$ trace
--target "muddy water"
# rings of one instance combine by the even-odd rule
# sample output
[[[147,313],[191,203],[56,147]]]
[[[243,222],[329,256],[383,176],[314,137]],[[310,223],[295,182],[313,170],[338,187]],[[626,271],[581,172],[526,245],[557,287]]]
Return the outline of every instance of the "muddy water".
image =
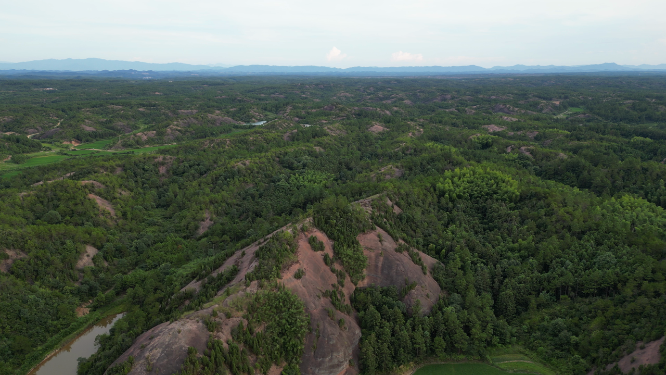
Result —
[[[56,353],[32,370],[28,375],[76,375],[78,362],[77,359],[81,357],[88,357],[96,352],[97,348],[94,343],[95,338],[101,334],[108,333],[111,328],[116,321],[121,318],[124,314],[117,314],[108,316],[84,331],[73,340],[57,351]]]

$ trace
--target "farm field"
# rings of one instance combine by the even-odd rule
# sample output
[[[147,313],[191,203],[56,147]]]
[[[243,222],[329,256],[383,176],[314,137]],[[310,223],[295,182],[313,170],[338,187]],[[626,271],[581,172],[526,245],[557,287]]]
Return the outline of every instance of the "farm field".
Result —
[[[509,372],[503,371],[487,364],[477,363],[456,363],[454,364],[439,364],[427,365],[417,370],[413,375],[506,375],[511,373]]]

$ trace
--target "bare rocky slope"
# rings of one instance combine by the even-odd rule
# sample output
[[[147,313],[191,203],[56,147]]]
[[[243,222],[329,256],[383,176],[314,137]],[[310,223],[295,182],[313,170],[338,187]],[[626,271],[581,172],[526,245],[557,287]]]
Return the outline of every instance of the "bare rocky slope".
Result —
[[[283,269],[280,281],[303,301],[311,322],[311,330],[305,337],[305,348],[300,367],[302,374],[334,375],[339,374],[358,374],[358,367],[350,364],[358,364],[358,349],[361,333],[355,311],[348,315],[335,309],[329,298],[323,296],[324,291],[330,290],[338,278],[324,262],[324,253],[333,256],[333,242],[322,231],[311,227],[305,232],[298,228],[296,259]],[[204,349],[210,336],[225,341],[231,338],[231,329],[243,321],[244,304],[258,288],[258,282],[246,283],[245,276],[258,264],[254,254],[268,238],[265,238],[238,252],[224,263],[214,274],[221,272],[234,265],[238,266],[240,271],[232,282],[218,292],[217,297],[202,310],[187,314],[177,321],[163,323],[144,333],[134,343],[114,364],[127,360],[130,356],[134,356],[134,365],[130,374],[146,374],[150,373],[171,374],[179,370],[187,354],[187,346],[196,347],[200,354]],[[350,304],[350,298],[356,287],[381,286],[394,286],[401,290],[408,282],[417,285],[405,296],[404,303],[410,308],[418,299],[423,312],[429,312],[442,291],[436,281],[418,265],[414,263],[407,253],[396,251],[398,244],[390,235],[378,228],[357,236],[368,259],[365,279],[355,286],[346,274],[343,290],[346,304]],[[315,252],[307,241],[310,236],[316,236],[324,245],[324,251]],[[203,323],[203,319],[213,319],[219,322],[218,327],[214,333],[209,333]],[[419,251],[420,258],[430,271],[437,261]],[[184,288],[199,289],[199,283],[194,281]],[[294,276],[300,268],[306,273],[299,279]],[[279,374],[281,369],[273,365],[270,374]],[[329,311],[334,311],[334,318],[329,317]],[[340,319],[344,319],[344,325],[340,326]],[[340,264],[336,264],[337,269],[343,268]],[[214,309],[220,313],[212,315]]]

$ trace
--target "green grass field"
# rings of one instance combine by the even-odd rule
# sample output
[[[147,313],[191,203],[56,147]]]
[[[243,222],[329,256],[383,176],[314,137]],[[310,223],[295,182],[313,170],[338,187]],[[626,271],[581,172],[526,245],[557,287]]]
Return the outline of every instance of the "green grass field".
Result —
[[[457,364],[444,364],[426,365],[415,372],[414,375],[505,375],[510,373],[498,369],[489,365],[480,363],[461,363]]]
[[[545,375],[555,375],[554,371],[541,364],[536,362],[526,355],[519,352],[520,349],[516,348],[509,348],[496,352],[491,358],[494,365],[509,372],[526,373]]]
[[[116,139],[114,137],[113,139],[101,140],[92,143],[82,144],[78,146],[74,147],[78,150],[89,149],[104,149]]]
[[[569,111],[567,112],[574,113],[584,112],[584,110],[583,108],[571,107],[567,110]]]
[[[547,375],[555,375],[555,372],[538,363],[530,362],[505,362],[497,364],[498,367],[505,370],[513,372],[530,373],[534,374]]]
[[[19,164],[15,164],[7,162],[3,163],[0,163],[0,170],[14,170],[27,168],[37,166],[55,163],[64,160],[69,157],[64,155],[46,154],[47,155],[42,154],[40,155],[36,155],[27,160],[25,163]]]
[[[114,153],[112,152],[106,151],[86,150],[75,150],[73,151],[68,151],[66,155],[77,156],[100,155],[110,155]]]

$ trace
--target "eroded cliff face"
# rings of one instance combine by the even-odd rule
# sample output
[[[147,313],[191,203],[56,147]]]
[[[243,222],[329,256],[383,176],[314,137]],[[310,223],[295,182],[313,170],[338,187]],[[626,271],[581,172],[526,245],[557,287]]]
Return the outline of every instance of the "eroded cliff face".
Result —
[[[325,253],[333,258],[333,243],[325,234],[314,227],[305,232],[299,232],[296,239],[298,245],[293,262],[283,270],[280,282],[304,302],[306,313],[310,316],[311,330],[306,336],[300,372],[305,375],[354,375],[358,373],[358,349],[361,333],[355,311],[348,314],[337,310],[324,292],[333,289],[338,281],[337,276],[324,261]],[[146,369],[148,365],[161,374],[171,374],[179,370],[187,354],[187,346],[195,346],[201,354],[205,348],[210,335],[202,321],[208,318],[219,322],[218,328],[211,336],[224,341],[231,338],[230,330],[241,322],[245,300],[259,289],[257,281],[246,285],[245,275],[256,266],[255,252],[266,239],[256,242],[233,256],[214,273],[221,272],[235,264],[241,269],[235,279],[227,286],[219,291],[213,304],[207,308],[190,314],[173,323],[163,323],[140,336],[129,350],[124,353],[115,363],[124,362],[131,354],[136,359],[131,374],[147,374]],[[419,300],[422,312],[428,313],[439,297],[441,289],[428,271],[426,275],[420,266],[414,263],[406,252],[397,253],[398,244],[388,233],[378,228],[357,236],[369,261],[365,278],[355,287],[346,273],[343,288],[345,304],[350,304],[350,297],[357,287],[380,286],[394,286],[400,290],[408,283],[416,283],[416,287],[407,294],[404,301],[409,308]],[[324,244],[324,251],[315,252],[307,240],[313,235]],[[437,261],[422,253],[417,253],[430,271]],[[199,284],[192,281],[186,288],[198,289]],[[300,268],[305,274],[299,279],[294,276]],[[337,262],[332,267],[342,271],[342,265]],[[281,369],[274,366],[270,373],[279,373]],[[211,316],[214,309],[219,312],[216,317]]]
[[[206,347],[209,333],[204,324],[198,319],[184,318],[174,322],[166,322],[156,326],[139,336],[130,348],[121,357],[116,360],[112,366],[128,360],[131,355],[135,360],[130,374],[142,375],[153,374],[172,374],[180,370],[187,355],[188,347],[195,347],[201,353]]]

